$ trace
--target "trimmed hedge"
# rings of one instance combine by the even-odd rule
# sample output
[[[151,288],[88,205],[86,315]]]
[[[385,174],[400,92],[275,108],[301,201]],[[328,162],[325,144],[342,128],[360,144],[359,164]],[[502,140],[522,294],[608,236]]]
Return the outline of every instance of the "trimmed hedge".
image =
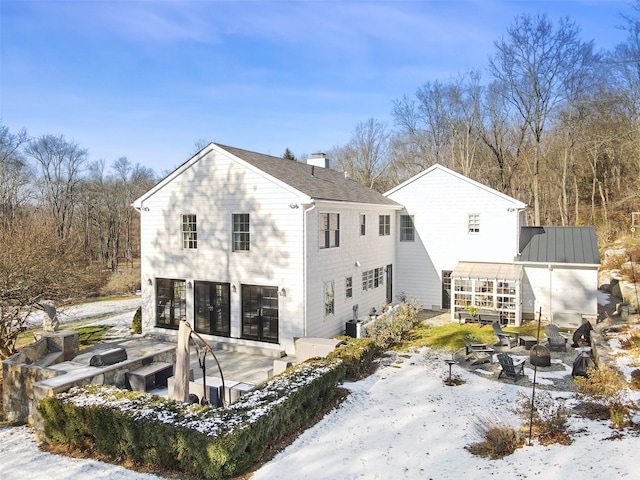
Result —
[[[263,387],[247,394],[226,409],[171,401],[154,395],[123,390],[110,386],[95,386],[75,387],[68,392],[44,399],[38,407],[44,422],[44,433],[52,442],[68,444],[85,449],[93,446],[100,454],[116,459],[151,464],[163,469],[180,471],[211,479],[218,479],[241,474],[255,463],[270,444],[303,426],[324,407],[332,389],[345,378],[345,363],[339,360],[312,359],[274,378]]]
[[[38,408],[44,424],[44,433],[51,442],[72,445],[81,449],[95,448],[99,453],[117,461],[129,460],[136,463],[151,464],[168,471],[178,471],[210,479],[221,479],[242,474],[255,464],[268,446],[304,426],[331,401],[333,389],[345,379],[358,379],[371,373],[374,358],[382,351],[372,338],[356,339],[342,336],[343,343],[324,359],[312,359],[291,368],[270,380],[258,389],[248,393],[227,408],[222,408],[177,402],[146,393],[122,390],[112,386],[94,385],[73,388],[67,392],[42,400]]]

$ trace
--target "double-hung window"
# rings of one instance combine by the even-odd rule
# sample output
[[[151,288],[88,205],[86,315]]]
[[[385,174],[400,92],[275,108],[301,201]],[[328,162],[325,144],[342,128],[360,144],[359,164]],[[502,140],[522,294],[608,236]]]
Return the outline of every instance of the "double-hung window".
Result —
[[[475,213],[468,215],[468,233],[479,233],[480,231],[480,215]]]
[[[350,276],[345,278],[345,297],[348,298],[352,298],[353,296],[353,277]]]
[[[400,241],[414,241],[415,237],[415,233],[413,220],[413,216],[407,215],[400,215]]]
[[[319,218],[319,245],[320,249],[323,249],[339,247],[340,243],[340,215],[336,213],[320,213]]]
[[[192,214],[186,214],[182,216],[182,233],[183,249],[197,249],[197,230],[196,215]]]
[[[379,218],[379,236],[389,236],[391,231],[390,226],[390,215],[380,215]]]
[[[360,234],[361,236],[365,236],[366,234],[366,215],[364,214],[360,214]]]
[[[244,213],[242,214],[233,214],[232,247],[233,251],[250,251],[250,218],[248,213]]]

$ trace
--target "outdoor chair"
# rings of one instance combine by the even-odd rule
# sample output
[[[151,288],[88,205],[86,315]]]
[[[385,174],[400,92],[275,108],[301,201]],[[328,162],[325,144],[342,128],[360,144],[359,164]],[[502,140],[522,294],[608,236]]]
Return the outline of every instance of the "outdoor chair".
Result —
[[[493,354],[495,350],[488,344],[484,343],[473,343],[466,340],[466,345],[465,350],[466,358],[471,361],[471,366],[475,365],[491,362]]]
[[[498,322],[494,322],[492,325],[495,334],[498,340],[498,345],[502,346],[506,346],[510,348],[518,345],[519,341],[519,334],[515,332],[506,332],[502,330],[501,326]]]
[[[501,370],[498,377],[499,380],[503,375],[513,378],[515,384],[519,377],[524,376],[524,366],[526,359],[522,359],[516,362],[514,362],[512,357],[505,353],[498,353],[497,357],[499,364],[500,362]]]
[[[558,327],[554,324],[549,324],[545,326],[545,334],[547,339],[548,345],[549,350],[557,349],[563,349],[566,353],[566,346],[568,338],[560,334]]]

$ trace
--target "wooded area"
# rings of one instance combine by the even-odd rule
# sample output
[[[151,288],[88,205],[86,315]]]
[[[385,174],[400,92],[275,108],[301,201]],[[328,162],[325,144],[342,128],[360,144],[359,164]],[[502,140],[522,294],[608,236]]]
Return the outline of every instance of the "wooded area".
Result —
[[[630,232],[632,212],[640,210],[640,2],[634,5],[634,16],[621,17],[627,41],[611,51],[596,52],[593,43],[581,41],[579,27],[567,18],[555,25],[544,15],[517,17],[502,38],[495,41],[495,50],[488,60],[486,72],[466,72],[448,82],[427,81],[412,94],[401,97],[391,104],[393,127],[372,118],[355,126],[350,142],[329,152],[339,167],[356,180],[382,193],[437,162],[529,204],[529,225],[595,225],[602,245]],[[0,358],[11,353],[29,312],[45,299],[59,300],[98,288],[107,271],[117,271],[120,264],[132,266],[139,255],[139,218],[130,203],[158,181],[153,170],[121,157],[108,166],[105,160],[90,161],[88,151],[59,134],[30,138],[26,130],[12,132],[0,123]],[[287,149],[283,157],[295,160],[294,154]]]
[[[412,95],[405,95],[393,103],[393,127],[372,118],[357,125],[348,144],[334,148],[331,154],[351,177],[382,192],[437,162],[529,204],[528,223],[532,225],[596,225],[601,244],[629,233],[633,211],[640,211],[640,4],[635,3],[634,16],[620,17],[627,41],[611,51],[597,52],[592,42],[581,42],[579,26],[567,19],[554,25],[545,15],[517,17],[502,38],[495,41],[495,50],[488,60],[486,72],[466,72],[448,82],[428,81]]]

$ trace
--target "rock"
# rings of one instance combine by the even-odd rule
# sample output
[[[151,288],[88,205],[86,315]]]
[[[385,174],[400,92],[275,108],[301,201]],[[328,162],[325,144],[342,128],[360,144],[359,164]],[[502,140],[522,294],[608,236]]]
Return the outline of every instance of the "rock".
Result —
[[[43,332],[54,332],[59,329],[60,323],[58,319],[55,305],[52,300],[46,300],[41,302],[41,304],[43,307],[45,314],[43,318]]]

